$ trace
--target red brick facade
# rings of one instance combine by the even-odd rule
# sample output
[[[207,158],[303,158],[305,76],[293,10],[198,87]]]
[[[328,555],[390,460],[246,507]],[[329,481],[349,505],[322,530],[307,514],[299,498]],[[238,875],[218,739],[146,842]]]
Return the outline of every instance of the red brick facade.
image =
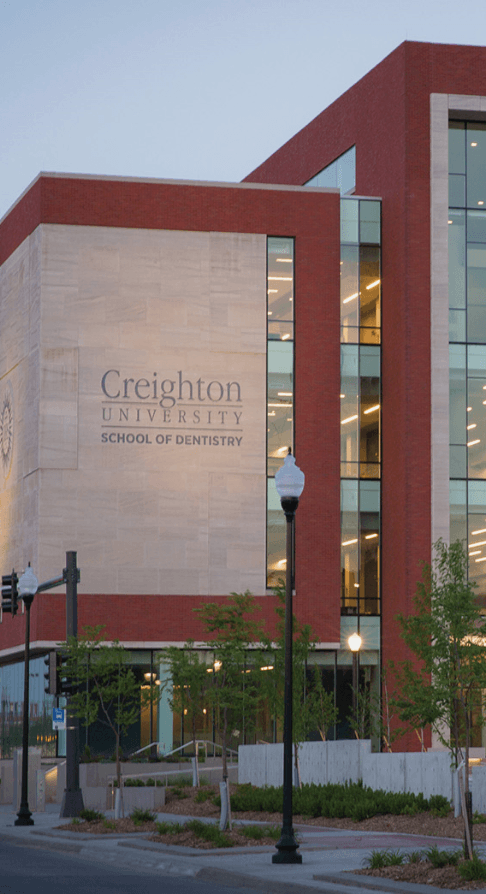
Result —
[[[96,179],[41,175],[0,225],[0,258],[3,262],[40,223],[69,225],[249,233],[296,237],[295,279],[297,292],[295,398],[298,409],[296,420],[296,458],[306,474],[306,487],[298,512],[296,530],[297,569],[295,611],[301,621],[311,623],[319,641],[338,642],[340,626],[340,525],[339,480],[335,473],[339,463],[339,198],[336,192],[319,193],[290,189]],[[79,628],[87,624],[106,624],[108,637],[133,642],[164,642],[203,638],[203,631],[193,610],[202,599],[187,593],[179,596],[115,596],[84,593],[82,583],[82,544],[71,544],[77,550],[81,576],[79,592]],[[57,594],[41,594],[34,602],[32,612],[32,642],[59,641],[65,637],[64,597]],[[7,617],[0,627],[0,650],[21,646],[23,639],[23,623],[11,623]],[[270,627],[274,622],[274,597],[258,593],[263,617]]]

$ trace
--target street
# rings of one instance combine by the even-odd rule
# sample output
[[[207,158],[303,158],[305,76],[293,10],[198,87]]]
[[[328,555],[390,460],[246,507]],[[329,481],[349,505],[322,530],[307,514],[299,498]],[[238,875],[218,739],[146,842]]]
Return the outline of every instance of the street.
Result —
[[[75,855],[43,850],[22,844],[18,845],[0,835],[0,894],[32,894],[33,889],[38,894],[52,894],[62,889],[70,894],[141,894],[194,894],[234,894],[235,889],[209,882],[200,881],[190,877],[143,873],[106,866],[99,862],[91,862]],[[239,894],[254,894],[254,889],[238,888]]]

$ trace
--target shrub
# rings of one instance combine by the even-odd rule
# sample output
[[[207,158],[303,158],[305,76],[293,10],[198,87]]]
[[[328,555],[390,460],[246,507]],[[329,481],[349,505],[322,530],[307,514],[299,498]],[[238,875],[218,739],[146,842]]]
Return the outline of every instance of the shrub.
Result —
[[[203,803],[210,799],[213,795],[213,791],[210,789],[201,789],[196,793],[195,800],[198,803]]]
[[[112,820],[109,820],[105,818],[103,821],[103,826],[107,829],[112,830],[116,830],[116,822]]]
[[[156,814],[147,809],[135,808],[130,815],[130,817],[135,824],[140,824],[155,821]]]
[[[200,820],[195,819],[185,824],[185,828],[195,833],[198,837],[211,842],[218,847],[232,847],[233,845],[229,838],[220,830],[218,826],[212,823],[205,823]]]
[[[364,864],[367,868],[374,869],[381,869],[390,866],[403,864],[405,856],[398,851],[389,851],[385,850],[383,851],[372,851],[371,855],[364,860]]]
[[[422,859],[422,853],[419,851],[413,851],[405,854],[405,860],[407,863],[414,864],[420,863]]]
[[[167,834],[177,834],[185,830],[182,824],[175,822],[169,822],[163,821],[158,823],[157,821],[156,826],[158,833],[162,835]]]
[[[173,777],[168,779],[168,785],[176,787],[192,787],[193,779],[192,775],[186,774],[177,777]]]
[[[282,830],[277,826],[246,825],[244,826],[238,827],[238,831],[248,838],[256,840],[261,840],[264,838],[271,838],[275,841],[279,839]]]
[[[454,852],[443,850],[441,852],[435,844],[434,846],[427,849],[424,853],[425,857],[436,869],[444,867],[448,865],[457,865],[461,854],[459,851]]]
[[[81,811],[79,815],[81,819],[85,820],[87,822],[92,822],[103,821],[105,818],[104,814],[100,812],[90,809],[86,808]]]
[[[144,787],[145,784],[143,780],[139,778],[129,778],[124,781],[124,786],[127,787]]]
[[[350,818],[357,822],[376,815],[399,814],[411,815],[431,809],[449,812],[449,801],[441,796],[435,796],[428,801],[422,794],[416,795],[409,793],[393,793],[364,787],[361,783],[347,783],[343,785],[334,784],[320,785],[313,784],[303,785],[301,789],[295,789],[293,799],[294,813],[311,817]],[[283,797],[282,788],[269,787],[264,789],[253,787],[249,784],[239,785],[231,800],[231,806],[234,811],[252,811],[281,812]]]
[[[463,879],[467,881],[484,880],[486,879],[486,864],[479,859],[478,855],[474,852],[472,859],[464,862],[459,865],[458,868],[459,873]]]

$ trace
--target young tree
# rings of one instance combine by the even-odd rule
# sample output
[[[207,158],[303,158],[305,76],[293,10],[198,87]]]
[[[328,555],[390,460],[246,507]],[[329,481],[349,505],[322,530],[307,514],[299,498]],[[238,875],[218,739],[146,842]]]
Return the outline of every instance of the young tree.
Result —
[[[120,736],[139,718],[141,707],[153,704],[160,696],[157,686],[142,688],[128,662],[128,651],[116,640],[110,644],[102,642],[105,628],[101,626],[86,627],[78,638],[70,637],[67,642],[61,644],[61,649],[66,658],[62,673],[73,684],[73,692],[69,698],[69,709],[86,727],[98,720],[111,730],[115,738],[116,772],[119,789],[121,778],[120,751]]]
[[[298,778],[298,747],[314,730],[319,729],[321,736],[326,735],[327,731],[336,721],[338,712],[334,707],[334,698],[323,687],[319,668],[315,669],[312,681],[307,678],[308,659],[315,647],[316,639],[309,624],[300,624],[294,616],[293,621],[292,674],[292,736],[295,749],[295,773]],[[265,651],[273,655],[274,671],[266,679],[266,694],[277,718],[283,723],[284,711],[285,666],[285,586],[283,583],[274,589],[279,601],[276,610],[278,620],[275,641],[265,641]]]
[[[168,647],[160,654],[159,658],[166,663],[169,675],[162,688],[170,690],[169,699],[169,705],[172,711],[186,717],[192,734],[194,752],[196,756],[196,731],[197,717],[201,710],[202,705],[208,686],[208,666],[195,649],[193,640],[188,640],[182,649],[177,647]]]
[[[450,751],[457,767],[461,738],[465,743],[465,760],[468,767],[472,709],[481,707],[482,690],[486,687],[486,650],[483,644],[486,636],[486,619],[475,596],[475,585],[468,580],[468,556],[460,541],[448,546],[440,539],[434,546],[434,557],[432,565],[426,565],[414,599],[416,611],[412,616],[398,615],[402,637],[419,663],[412,664],[410,659],[392,667],[397,675],[398,690],[394,700],[400,719],[416,730],[430,725],[441,741]],[[468,773],[466,773],[466,789],[468,784]]]
[[[323,742],[327,740],[328,731],[337,721],[339,712],[334,703],[334,694],[326,690],[323,685],[321,672],[319,667],[315,666],[312,681],[307,692],[306,701],[310,718],[309,726],[313,729],[317,728]]]
[[[195,610],[200,616],[208,635],[206,646],[211,650],[213,661],[208,677],[207,700],[214,712],[215,724],[222,743],[223,776],[227,777],[227,752],[230,734],[244,725],[248,729],[254,726],[258,705],[262,697],[260,668],[262,663],[260,644],[262,636],[261,624],[254,619],[253,615],[257,607],[254,597],[247,590],[244,594],[232,593],[226,601],[219,603],[207,603]]]

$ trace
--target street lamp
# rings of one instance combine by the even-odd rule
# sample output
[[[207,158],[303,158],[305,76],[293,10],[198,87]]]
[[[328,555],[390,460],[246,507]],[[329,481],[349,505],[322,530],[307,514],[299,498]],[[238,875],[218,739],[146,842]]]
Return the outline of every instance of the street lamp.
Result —
[[[359,653],[362,643],[362,637],[356,632],[349,636],[348,643],[350,649],[352,653],[353,665],[352,687],[353,689],[353,713],[356,718],[357,710],[358,677],[358,667]]]
[[[33,600],[38,588],[38,581],[29,563],[28,567],[18,581],[18,592],[25,605],[26,615],[24,660],[24,691],[23,714],[22,761],[21,803],[15,822],[15,826],[25,826],[34,824],[28,804],[28,744],[29,722],[29,660],[30,638],[30,610]]]
[[[293,538],[295,514],[304,485],[305,478],[304,473],[296,466],[290,448],[283,465],[275,475],[275,484],[286,519],[286,589],[285,612],[285,670],[284,693],[284,726],[283,739],[284,751],[283,774],[283,816],[281,836],[276,846],[278,852],[272,856],[272,863],[288,863],[295,864],[302,863],[302,855],[297,853],[298,844],[294,836],[292,821],[292,650],[293,641],[292,634],[293,621],[292,604],[293,578]]]

